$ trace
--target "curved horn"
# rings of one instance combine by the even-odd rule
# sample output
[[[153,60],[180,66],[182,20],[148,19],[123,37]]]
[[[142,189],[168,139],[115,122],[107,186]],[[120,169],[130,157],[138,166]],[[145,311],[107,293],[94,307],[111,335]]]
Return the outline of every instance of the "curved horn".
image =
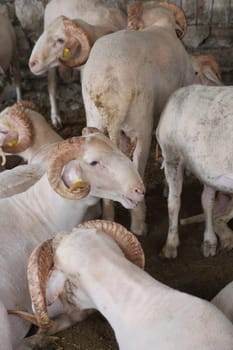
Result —
[[[138,25],[143,9],[144,2],[143,0],[141,1],[137,1],[129,6],[128,12],[127,25],[127,29],[136,30],[138,29]]]
[[[22,152],[32,145],[34,135],[32,123],[30,119],[27,116],[25,112],[25,108],[22,103],[17,103],[10,107],[8,112],[4,117],[4,122],[9,125],[13,125],[13,127],[18,133],[18,140],[14,140],[16,141],[14,145],[4,144],[4,147],[3,145],[4,152],[11,153],[18,153]]]
[[[36,316],[37,315],[32,314],[28,312],[17,310],[7,310],[8,314],[10,315],[14,315],[19,317],[29,322],[30,322],[38,327],[40,327],[39,322],[38,324],[38,320]]]
[[[20,100],[20,101],[15,104],[15,105],[19,105],[19,106],[33,110],[37,112],[39,112],[39,108],[38,107],[33,101],[25,100]]]
[[[179,6],[174,3],[170,3],[170,2],[165,1],[159,3],[159,6],[164,7],[171,10],[174,14],[176,21],[179,27],[176,31],[178,38],[181,39],[183,38],[187,30],[187,20],[184,12]]]
[[[34,313],[27,312],[19,310],[8,310],[8,314],[17,316],[25,320],[30,322],[40,328],[41,330],[46,331],[52,327],[54,323],[53,321],[49,319],[46,300],[46,290],[49,274],[54,264],[53,259],[54,255],[53,251],[57,249],[56,248],[63,236],[59,235],[52,239],[45,241],[33,250],[29,258],[27,271],[27,275],[30,295],[34,310]]]
[[[62,179],[62,174],[64,166],[70,161],[80,159],[84,151],[85,139],[84,137],[73,137],[61,142],[53,148],[52,154],[49,160],[47,174],[48,180],[52,188],[60,195],[66,198],[71,199],[80,199],[88,195],[90,188],[90,184],[78,178],[70,188],[66,186]]]
[[[53,266],[53,256],[52,239],[44,242],[36,248],[34,250],[31,255],[29,259],[27,276],[28,276],[29,289],[32,301],[34,307],[35,317],[37,321],[38,326],[43,329],[47,329],[51,327],[53,323],[49,318],[48,315],[46,303],[46,286],[48,278],[49,273]]]
[[[67,57],[67,59],[59,57],[58,60],[59,58],[60,63],[67,67],[76,67],[81,65],[85,63],[88,59],[92,44],[88,34],[83,27],[74,21],[67,18],[64,18],[63,22],[64,24],[64,29],[67,36],[70,37],[70,41],[67,44],[68,56],[70,56],[71,48],[68,46],[72,46],[72,42],[75,40],[79,47],[79,52],[77,57],[72,59]]]
[[[90,228],[95,228],[105,232],[108,235],[113,238],[122,250],[127,259],[141,268],[144,268],[145,262],[144,252],[143,251],[140,243],[134,235],[124,227],[118,223],[104,220],[93,220],[81,224],[77,227]]]

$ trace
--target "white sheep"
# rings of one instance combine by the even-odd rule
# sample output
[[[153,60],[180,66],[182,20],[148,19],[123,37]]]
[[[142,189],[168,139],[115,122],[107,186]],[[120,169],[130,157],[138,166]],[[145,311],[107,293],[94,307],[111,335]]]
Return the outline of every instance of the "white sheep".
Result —
[[[135,150],[133,154],[133,161],[143,177],[150,149],[153,126],[157,124],[161,112],[170,94],[179,87],[192,83],[195,77],[193,67],[189,56],[177,35],[183,37],[187,25],[184,13],[179,7],[172,3],[151,1],[145,3],[139,2],[132,5],[129,11],[129,26],[140,30],[124,30],[102,37],[94,44],[87,62],[82,72],[82,90],[88,126],[94,126],[108,133],[110,138],[116,145],[120,146],[122,132],[132,142],[137,141]],[[145,204],[141,203],[132,213],[131,230],[138,235],[146,231],[145,218]],[[111,208],[107,208],[104,218],[112,218]]]
[[[17,101],[21,100],[20,79],[19,60],[17,52],[16,43],[16,38],[15,33],[8,16],[5,14],[0,13],[0,48],[1,46],[0,53],[0,88],[3,89],[5,84],[5,79],[8,71],[11,66],[16,88]]]
[[[179,243],[178,230],[178,216],[180,208],[180,196],[182,188],[183,176],[183,170],[187,169],[197,177],[204,185],[204,189],[202,195],[202,204],[204,212],[206,225],[204,233],[203,254],[206,256],[215,255],[217,244],[217,238],[213,228],[213,210],[216,191],[232,194],[233,190],[232,174],[233,172],[232,164],[231,145],[233,130],[233,123],[231,113],[232,107],[232,87],[211,87],[195,85],[181,89],[174,93],[165,108],[163,112],[156,132],[158,141],[162,150],[166,178],[169,188],[168,202],[169,228],[167,240],[163,250],[164,257],[172,258],[176,257]],[[225,230],[218,233],[224,247],[232,247],[233,236],[231,231],[225,226]],[[223,222],[221,226],[224,230]]]
[[[19,315],[27,316],[42,328],[42,332],[50,334],[62,328],[64,320],[57,318],[53,321],[49,319],[46,303],[52,304],[59,296],[64,306],[70,312],[70,324],[76,307],[76,315],[82,316],[85,311],[96,309],[101,312],[113,328],[120,350],[173,350],[177,349],[182,350],[232,350],[233,342],[233,328],[231,322],[213,305],[206,301],[171,288],[157,281],[139,267],[143,267],[143,258],[140,248],[133,237],[128,234],[121,228],[116,228],[114,223],[96,221],[86,223],[72,230],[43,243],[35,249],[29,260],[28,273],[29,287],[35,316],[19,313]]]
[[[231,321],[233,324],[233,282],[231,282],[225,286],[211,301],[214,305],[218,307]]]
[[[72,138],[58,143],[53,149],[48,165],[47,173],[33,186],[24,192],[0,201],[0,233],[1,239],[0,262],[1,277],[0,284],[0,335],[2,349],[6,350],[19,349],[21,341],[27,333],[30,325],[12,316],[6,317],[6,310],[20,307],[31,312],[30,299],[27,288],[26,273],[27,260],[34,247],[42,241],[51,237],[57,232],[71,229],[84,220],[87,209],[97,203],[100,197],[108,198],[120,201],[126,208],[131,208],[137,205],[138,201],[143,200],[144,186],[133,164],[107,137],[100,133],[94,133],[86,136]],[[8,333],[8,339],[3,344],[3,340]]]
[[[36,43],[31,54],[29,61],[29,66],[33,74],[39,75],[48,70],[48,88],[51,107],[51,119],[54,126],[60,126],[61,120],[56,103],[56,74],[55,67],[63,65],[69,67],[77,67],[85,63],[88,57],[91,47],[96,39],[105,34],[125,28],[127,16],[121,9],[123,2],[119,0],[115,2],[118,8],[113,8],[111,4],[106,0],[51,0],[45,8],[44,23],[44,31]],[[72,19],[77,21],[70,21]]]
[[[57,142],[61,141],[62,139],[52,128],[41,114],[37,112],[36,107],[32,102],[26,101],[20,101],[20,102],[3,110],[0,114],[0,148],[4,164],[5,156],[5,152],[8,154],[16,154],[21,156],[28,164],[19,166],[13,169],[0,173],[0,198],[7,197],[26,190],[37,181],[39,180],[46,170],[46,164],[51,150]]]

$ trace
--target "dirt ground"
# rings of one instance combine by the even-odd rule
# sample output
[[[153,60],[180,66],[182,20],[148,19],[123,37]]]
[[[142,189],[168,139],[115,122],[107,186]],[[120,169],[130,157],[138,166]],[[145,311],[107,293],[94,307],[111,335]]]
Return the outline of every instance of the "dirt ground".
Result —
[[[146,174],[146,195],[147,213],[148,235],[139,238],[144,250],[146,259],[146,271],[156,279],[174,288],[209,300],[224,286],[233,279],[233,252],[219,251],[215,257],[204,258],[200,252],[204,227],[204,224],[196,224],[180,227],[180,243],[178,259],[170,260],[160,258],[159,254],[166,238],[168,226],[166,200],[163,196],[163,172],[156,163],[154,157],[154,148],[152,148],[149,164]],[[112,329],[104,318],[97,312],[84,321],[65,331],[58,334],[57,342],[42,350],[114,350],[118,349]],[[80,135],[82,127],[85,126],[85,117],[81,98],[77,98],[77,92],[70,85],[68,94],[68,85],[60,86],[60,108],[65,127],[59,132],[64,138],[76,135]],[[202,187],[193,177],[185,179],[182,198],[182,205],[180,217],[187,217],[201,212],[200,198]],[[44,89],[40,87],[39,94],[36,79],[35,86],[29,90],[25,84],[24,91],[24,98],[33,100],[42,107],[42,114],[48,117],[49,111],[47,92],[47,81],[44,82]],[[116,220],[129,228],[130,219],[128,211],[116,203]],[[67,103],[75,108],[68,110],[64,101],[67,97],[67,93],[72,99]],[[9,105],[12,101],[5,101],[5,105]],[[77,113],[80,118],[77,120]]]

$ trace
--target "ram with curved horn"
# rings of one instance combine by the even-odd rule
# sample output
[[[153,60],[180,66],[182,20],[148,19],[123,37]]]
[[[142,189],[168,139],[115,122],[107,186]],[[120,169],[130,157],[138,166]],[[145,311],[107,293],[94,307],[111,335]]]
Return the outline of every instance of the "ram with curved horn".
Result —
[[[0,272],[1,276],[0,287],[0,336],[3,349],[18,349],[23,337],[27,334],[30,324],[11,316],[6,317],[6,309],[15,309],[19,307],[26,311],[31,313],[30,300],[27,288],[26,273],[26,267],[28,258],[33,249],[43,241],[52,238],[56,232],[69,231],[84,220],[88,209],[99,202],[102,197],[119,201],[126,208],[133,208],[144,198],[144,186],[141,179],[132,162],[104,135],[96,132],[85,136],[71,138],[61,142],[54,146],[47,164],[47,171],[37,183],[24,192],[0,201],[0,233],[1,239],[0,262]],[[9,333],[9,338],[4,337]]]
[[[40,75],[48,70],[48,85],[51,107],[51,119],[54,126],[61,124],[61,119],[59,115],[55,99],[56,93],[56,76],[55,67],[60,66],[60,71],[62,76],[68,76],[66,67],[73,68],[82,66],[87,61],[92,46],[99,37],[126,27],[126,13],[121,9],[126,7],[121,0],[114,1],[116,7],[112,7],[107,0],[51,0],[45,8],[44,26],[44,30],[34,47],[29,60],[29,66],[33,74]]]
[[[46,170],[46,163],[50,152],[54,145],[62,139],[52,128],[47,122],[45,118],[38,112],[37,108],[33,102],[21,100],[20,102],[3,110],[0,114],[0,147],[3,165],[5,163],[6,155],[12,155],[10,154],[20,155],[27,164],[22,165],[10,170],[0,173],[0,198],[8,197],[20,192],[23,192],[40,179]]]
[[[187,25],[185,15],[181,8],[173,3],[152,1],[146,2],[140,1],[129,6],[128,17],[128,27],[133,30],[123,30],[100,38],[93,47],[88,60],[82,73],[82,90],[87,121],[87,126],[97,127],[108,132],[110,138],[116,145],[120,146],[122,132],[130,140],[136,139],[137,143],[133,155],[133,161],[143,177],[150,149],[153,127],[157,125],[161,112],[170,95],[179,87],[191,84],[195,78],[195,74],[190,57],[179,38],[184,36]],[[145,214],[145,204],[141,203],[132,213],[131,220],[131,230],[137,234],[146,233]],[[113,213],[111,207],[107,205],[104,218],[113,219]]]
[[[144,255],[139,243],[133,235],[118,224],[110,222],[95,221],[82,224],[80,228],[75,228],[68,234],[59,235],[50,241],[46,241],[36,248],[29,259],[28,272],[29,287],[35,315],[12,311],[17,315],[33,321],[41,328],[40,337],[44,333],[50,334],[62,328],[62,319],[51,320],[46,305],[52,303],[60,296],[65,310],[67,305],[72,305],[72,313],[76,309],[76,314],[83,317],[85,311],[96,309],[101,312],[113,328],[120,350],[165,349],[194,350],[198,349],[213,350],[232,350],[233,330],[231,322],[211,303],[173,289],[157,281],[141,269],[144,265]]]

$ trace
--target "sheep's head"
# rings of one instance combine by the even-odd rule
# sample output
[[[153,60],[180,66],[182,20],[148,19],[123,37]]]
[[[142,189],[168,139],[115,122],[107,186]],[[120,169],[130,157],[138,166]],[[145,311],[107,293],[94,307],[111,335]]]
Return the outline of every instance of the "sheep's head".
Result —
[[[223,83],[221,75],[221,71],[219,63],[216,58],[213,55],[209,54],[200,54],[198,55],[191,55],[191,60],[195,73],[195,78],[193,83],[197,84],[213,86],[219,86],[223,85]]]
[[[128,157],[123,154],[104,134],[98,132],[91,133],[81,137],[74,137],[58,144],[54,149],[50,159],[47,173],[49,182],[54,190],[59,194],[67,198],[71,199],[84,198],[89,192],[93,196],[110,199],[118,201],[126,208],[132,208],[136,206],[138,202],[142,200],[144,196],[144,186],[140,177],[133,164]]]
[[[128,15],[128,29],[141,30],[157,23],[163,26],[167,27],[168,25],[173,27],[176,32],[177,36],[181,39],[185,35],[187,28],[187,21],[184,13],[182,9],[178,6],[176,4],[165,1],[163,2],[151,1],[144,3],[144,1],[138,1],[129,6]]]
[[[72,20],[60,15],[46,28],[36,43],[31,54],[29,61],[29,66],[33,74],[39,75],[44,73],[51,68],[62,64],[69,67],[76,67],[85,63],[89,55],[92,44],[88,33],[87,24],[80,20]]]
[[[103,254],[99,249],[112,249],[119,254],[124,255],[129,261],[143,269],[145,260],[143,251],[140,244],[135,236],[121,225],[114,222],[97,220],[84,223],[73,229],[71,233],[59,235],[53,239],[43,243],[34,250],[29,258],[28,269],[28,279],[31,298],[35,315],[32,315],[24,312],[10,311],[10,313],[16,314],[32,322],[45,331],[53,326],[53,322],[49,318],[47,309],[47,305],[53,303],[58,296],[62,296],[62,301],[75,305],[76,312],[84,307],[78,297],[78,291],[81,287],[78,276],[86,260],[95,263],[96,253]],[[84,269],[82,274],[89,273]],[[69,291],[65,290],[69,285]],[[89,268],[93,264],[89,263]]]
[[[37,110],[35,106],[32,102],[26,101],[21,101],[12,106],[7,108],[0,113],[0,147],[2,154],[4,164],[5,160],[4,152],[13,154],[17,154],[23,152],[29,147],[30,147],[33,141],[33,127],[31,122],[25,111],[26,108]]]

